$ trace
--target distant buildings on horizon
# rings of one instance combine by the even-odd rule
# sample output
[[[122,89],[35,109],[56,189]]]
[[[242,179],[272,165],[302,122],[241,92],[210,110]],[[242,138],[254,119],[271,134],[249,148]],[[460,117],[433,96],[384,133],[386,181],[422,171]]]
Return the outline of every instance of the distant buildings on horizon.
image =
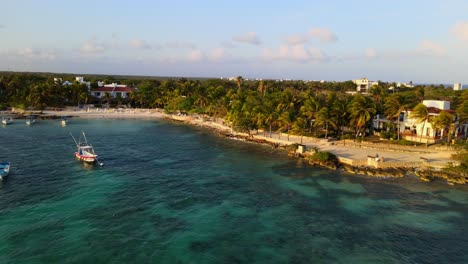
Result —
[[[115,97],[117,90],[122,90],[119,91],[119,95],[127,96],[137,88],[135,87],[130,87],[126,85],[116,83],[106,84],[102,81],[97,81],[98,88],[91,91],[91,82],[85,81],[83,76],[75,76],[75,82],[79,84],[85,84],[93,95],[97,97],[102,97],[104,93],[110,91],[112,96]],[[379,81],[372,81],[367,78],[363,77],[363,78],[351,80],[356,86],[356,92],[348,92],[353,94],[357,92],[360,93],[367,94],[373,86],[379,85]],[[389,90],[393,90],[397,88],[414,88],[412,81],[409,83],[405,83],[401,82],[395,83],[396,87],[393,86],[389,87]],[[58,83],[62,83],[62,86],[68,86],[73,84],[73,82],[67,81],[62,82],[62,78],[54,78],[54,82]],[[459,83],[453,83],[453,90],[456,91],[464,90],[463,84]],[[237,81],[238,77],[220,77],[221,80]],[[328,81],[323,80],[306,80],[303,82],[317,82],[324,83]],[[275,79],[276,82],[288,81],[292,81],[292,79]],[[249,81],[249,78],[242,78],[243,81]],[[263,79],[259,78],[255,78],[256,81],[262,81]],[[451,86],[443,85],[449,87]],[[99,89],[100,88],[105,88],[103,89]]]
[[[453,90],[463,90],[464,89],[462,84],[460,83],[454,83],[453,88]]]

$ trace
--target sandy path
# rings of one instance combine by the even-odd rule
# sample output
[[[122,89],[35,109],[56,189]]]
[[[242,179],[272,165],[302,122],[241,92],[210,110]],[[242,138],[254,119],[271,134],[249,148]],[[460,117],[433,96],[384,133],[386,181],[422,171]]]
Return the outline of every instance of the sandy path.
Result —
[[[457,163],[450,157],[456,151],[440,150],[430,147],[405,147],[401,146],[389,147],[385,145],[364,143],[360,145],[358,144],[353,145],[352,141],[346,141],[346,146],[344,141],[325,142],[319,139],[303,137],[303,144],[309,147],[317,147],[322,150],[331,152],[338,156],[354,160],[366,161],[368,155],[374,156],[377,152],[380,157],[384,157],[385,162],[400,163],[411,163],[424,165],[420,157],[426,158],[431,166],[440,167],[444,166],[449,162]],[[201,118],[190,116],[169,115],[158,109],[126,109],[122,110],[112,109],[105,110],[101,109],[95,109],[88,111],[43,111],[47,115],[65,115],[83,118],[167,118],[189,123],[195,125],[215,128],[218,130],[230,131],[229,127],[222,124],[221,119],[217,122],[211,121],[205,121]],[[288,142],[286,134],[282,134],[280,140],[278,133],[273,133],[271,138],[268,136],[264,137],[262,132],[259,132],[253,136],[259,139],[264,139],[274,143],[287,144],[300,143],[300,137],[296,136],[290,136]]]

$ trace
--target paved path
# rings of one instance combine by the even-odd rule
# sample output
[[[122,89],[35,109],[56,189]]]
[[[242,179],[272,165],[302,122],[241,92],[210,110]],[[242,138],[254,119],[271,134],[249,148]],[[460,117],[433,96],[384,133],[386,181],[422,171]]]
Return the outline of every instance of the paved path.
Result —
[[[303,137],[302,143],[309,148],[313,147],[317,147],[321,150],[330,152],[340,157],[356,160],[367,160],[367,156],[374,156],[377,152],[380,157],[384,157],[385,162],[418,163],[423,164],[420,157],[425,157],[431,166],[443,167],[449,162],[458,163],[450,157],[456,151],[438,150],[433,147],[410,147],[386,144],[386,145],[375,143],[364,143],[359,146],[358,144],[351,144],[349,140],[345,142],[341,141],[326,142],[322,139]],[[164,114],[161,110],[153,109],[128,109],[123,111],[119,111],[115,109],[98,111],[94,109],[90,111],[62,111],[58,112],[54,111],[44,111],[45,114],[54,115],[71,115],[86,118],[169,118],[197,125],[211,127],[220,130],[231,130],[228,126],[224,125],[220,118],[218,122],[212,121],[205,121],[201,118],[197,118],[192,116],[180,116]],[[278,133],[272,133],[271,137],[268,136],[264,137],[262,130],[254,134],[255,138],[262,139],[281,144],[286,144],[301,143],[300,136],[290,136],[288,142],[287,134],[283,133],[280,138]],[[245,135],[244,133],[237,133]]]

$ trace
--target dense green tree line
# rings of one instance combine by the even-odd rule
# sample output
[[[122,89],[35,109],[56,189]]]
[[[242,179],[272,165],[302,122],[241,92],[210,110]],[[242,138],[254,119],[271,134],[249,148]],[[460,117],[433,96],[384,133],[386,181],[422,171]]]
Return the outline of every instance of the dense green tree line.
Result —
[[[233,81],[214,79],[199,80],[182,78],[178,79],[133,78],[129,79],[109,76],[104,77],[100,76],[89,78],[95,88],[97,80],[103,80],[108,83],[115,82],[137,86],[138,90],[127,99],[117,98],[112,100],[108,95],[102,101],[91,96],[86,85],[75,83],[69,86],[63,86],[59,83],[54,82],[54,77],[72,80],[70,76],[47,74],[3,73],[0,77],[0,108],[16,107],[26,109],[44,109],[48,107],[56,108],[91,103],[99,104],[103,101],[113,104],[124,104],[131,107],[148,108],[162,108],[169,112],[179,111],[202,114],[213,117],[222,118],[234,129],[249,133],[254,130],[261,129],[271,136],[274,130],[290,134],[340,137],[347,133],[356,137],[363,135],[371,129],[372,118],[378,113],[395,122],[394,130],[399,126],[401,112],[411,109],[418,110],[420,122],[430,122],[438,129],[453,128],[450,113],[445,113],[435,120],[424,120],[427,116],[421,103],[423,99],[435,99],[452,101],[452,109],[456,109],[459,122],[466,123],[468,114],[468,91],[454,91],[441,86],[418,86],[414,88],[403,88],[399,90],[388,90],[395,84],[379,82],[378,86],[372,87],[368,95],[356,94],[352,95],[346,92],[355,91],[355,86],[351,81],[341,82],[316,82],[261,80],[250,81],[239,76]]]

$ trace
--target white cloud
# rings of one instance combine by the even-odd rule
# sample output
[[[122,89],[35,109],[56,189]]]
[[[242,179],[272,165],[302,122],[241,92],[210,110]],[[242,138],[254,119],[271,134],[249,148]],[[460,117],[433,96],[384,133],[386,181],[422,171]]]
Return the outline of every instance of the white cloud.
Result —
[[[80,51],[85,54],[93,54],[102,53],[106,50],[105,47],[106,45],[102,43],[98,43],[97,39],[94,37],[93,37],[82,45]]]
[[[377,51],[373,48],[369,48],[365,50],[365,57],[369,59],[373,59],[377,57]]]
[[[308,52],[310,56],[310,59],[316,61],[325,61],[329,60],[328,56],[322,51],[319,49],[314,47],[310,47],[309,49],[308,47]]]
[[[148,50],[152,49],[151,45],[150,45],[145,41],[141,39],[134,39],[129,42],[129,43],[131,47],[138,49],[144,50]]]
[[[57,58],[58,54],[58,52],[53,50],[37,49],[33,48],[24,48],[16,50],[12,53],[18,56],[30,59],[38,59],[53,60]]]
[[[443,47],[438,44],[428,40],[423,40],[420,44],[418,51],[423,55],[434,56],[442,56],[446,55],[446,51]]]
[[[263,59],[267,61],[278,60],[297,62],[303,63],[316,61],[324,61],[328,58],[325,53],[318,49],[314,47],[310,47],[308,48],[303,45],[283,45],[279,47],[278,52],[270,49],[263,49]]]
[[[337,37],[330,29],[326,28],[311,28],[310,30],[305,33],[297,34],[288,36],[285,38],[288,45],[301,45],[307,43],[312,39],[315,39],[323,43],[332,43],[337,41],[338,39]]]
[[[457,22],[450,30],[450,32],[460,39],[464,41],[468,41],[468,22]]]
[[[338,39],[337,37],[330,29],[326,28],[313,28],[308,31],[308,35],[312,38],[316,38],[317,39],[321,42],[326,43],[332,43],[337,41]]]
[[[229,49],[236,48],[237,46],[233,43],[230,41],[223,41],[222,43],[221,41],[221,46],[222,46]]]
[[[198,50],[194,50],[190,52],[187,58],[189,61],[193,62],[197,62],[202,61],[205,57],[205,56],[202,51]]]
[[[305,35],[301,35],[300,34],[296,35],[292,35],[287,37],[286,40],[288,44],[292,45],[296,45],[303,44],[309,41],[309,37]]]
[[[239,42],[245,43],[253,45],[260,45],[261,43],[261,42],[256,32],[247,32],[247,33],[233,37],[233,40]]]
[[[227,57],[227,54],[225,49],[221,48],[217,48],[210,52],[209,59],[213,61],[221,61]]]
[[[196,45],[194,43],[186,41],[170,41],[172,42],[167,42],[165,45],[166,47],[176,49],[195,49],[196,47]]]
[[[5,60],[10,61],[8,60],[14,61],[18,63],[25,62],[30,62],[38,60],[43,61],[47,60],[48,61],[52,61],[58,59],[61,53],[56,49],[34,48],[29,47],[27,48],[22,48],[7,50],[0,51],[0,61]]]

